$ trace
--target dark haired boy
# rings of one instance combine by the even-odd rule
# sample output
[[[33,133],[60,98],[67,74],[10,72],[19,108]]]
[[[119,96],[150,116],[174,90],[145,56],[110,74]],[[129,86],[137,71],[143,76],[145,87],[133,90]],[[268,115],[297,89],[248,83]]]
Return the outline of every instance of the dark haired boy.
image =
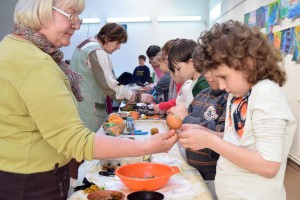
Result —
[[[145,65],[146,57],[144,55],[140,55],[138,58],[139,64],[140,65],[136,67],[133,72],[133,79],[134,83],[140,83],[144,84],[146,82],[150,82],[150,72],[149,67]]]
[[[204,76],[210,87],[202,90],[194,98],[194,99],[187,109],[182,105],[177,106],[170,109],[170,113],[178,115],[182,119],[184,124],[198,124],[210,130],[217,132],[221,134],[224,132],[225,123],[226,107],[227,102],[228,94],[225,90],[219,90],[218,79],[212,75],[210,71],[205,71],[201,60],[199,55],[202,53],[200,46],[194,50],[192,57],[196,72],[202,72]],[[207,148],[205,149],[197,150],[197,151],[190,149],[185,150],[187,162],[192,166],[197,169],[203,178],[214,199],[215,200],[217,199],[214,183],[216,172],[216,167],[219,154]]]

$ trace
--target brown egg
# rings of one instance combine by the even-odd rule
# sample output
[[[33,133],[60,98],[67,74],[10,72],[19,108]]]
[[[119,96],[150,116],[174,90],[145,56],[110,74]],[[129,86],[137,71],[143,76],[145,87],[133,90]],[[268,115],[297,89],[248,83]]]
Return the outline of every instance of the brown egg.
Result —
[[[166,119],[166,122],[170,129],[179,129],[182,125],[182,121],[180,117],[176,115],[168,115]]]

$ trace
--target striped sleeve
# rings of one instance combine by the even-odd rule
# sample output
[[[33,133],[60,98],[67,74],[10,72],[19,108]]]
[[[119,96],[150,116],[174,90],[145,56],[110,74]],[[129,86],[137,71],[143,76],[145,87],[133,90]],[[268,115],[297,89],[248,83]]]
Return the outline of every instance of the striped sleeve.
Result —
[[[111,60],[106,52],[102,50],[94,50],[96,51],[92,51],[89,55],[89,64],[92,70],[96,80],[98,83],[101,89],[111,98],[117,100],[130,99],[130,96],[131,98],[133,92],[130,88],[123,85],[118,85],[119,82],[116,79],[113,73],[112,63]]]

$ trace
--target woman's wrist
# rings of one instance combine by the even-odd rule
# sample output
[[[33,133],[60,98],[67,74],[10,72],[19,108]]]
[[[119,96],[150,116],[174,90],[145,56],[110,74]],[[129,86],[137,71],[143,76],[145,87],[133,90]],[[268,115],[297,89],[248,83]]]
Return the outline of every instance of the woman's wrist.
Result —
[[[130,104],[135,102],[136,97],[136,93],[134,92],[132,92],[132,94],[130,98],[131,99],[126,100],[128,101],[125,100],[126,104]]]

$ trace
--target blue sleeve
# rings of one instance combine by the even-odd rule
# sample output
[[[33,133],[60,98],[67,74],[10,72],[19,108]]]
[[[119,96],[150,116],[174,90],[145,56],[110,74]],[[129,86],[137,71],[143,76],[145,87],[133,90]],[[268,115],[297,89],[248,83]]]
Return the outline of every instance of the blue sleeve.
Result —
[[[150,71],[148,67],[146,66],[145,74],[145,78],[146,78],[145,82],[150,82]]]
[[[164,74],[166,75],[162,77],[159,81],[155,87],[154,87],[158,95],[160,95],[169,90],[169,86],[170,84],[171,78],[169,74]]]
[[[133,81],[135,84],[136,80],[136,75],[137,67],[136,67],[133,72]]]

